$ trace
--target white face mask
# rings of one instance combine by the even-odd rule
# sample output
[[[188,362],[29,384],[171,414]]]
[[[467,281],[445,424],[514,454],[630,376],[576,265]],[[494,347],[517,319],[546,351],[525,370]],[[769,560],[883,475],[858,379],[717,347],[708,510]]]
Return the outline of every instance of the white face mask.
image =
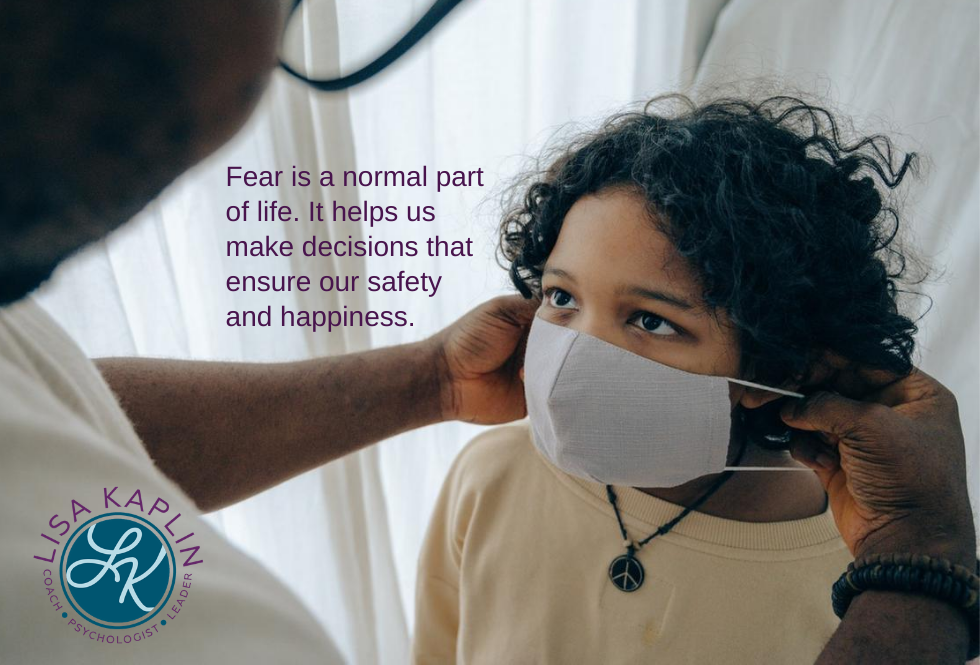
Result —
[[[642,487],[671,487],[724,470],[731,436],[731,406],[728,383],[732,382],[798,398],[803,395],[736,379],[688,373],[637,355],[600,339],[535,318],[529,335],[525,361],[525,393],[535,446],[552,464],[572,475],[606,484]],[[741,470],[759,467],[732,467]]]

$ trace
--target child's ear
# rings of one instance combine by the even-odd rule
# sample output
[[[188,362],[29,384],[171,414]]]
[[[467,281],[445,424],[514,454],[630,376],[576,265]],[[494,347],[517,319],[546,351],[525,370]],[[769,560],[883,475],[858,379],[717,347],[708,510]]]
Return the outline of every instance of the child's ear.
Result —
[[[746,408],[752,409],[757,408],[782,397],[781,395],[767,391],[755,388],[747,387],[740,398],[739,403]]]

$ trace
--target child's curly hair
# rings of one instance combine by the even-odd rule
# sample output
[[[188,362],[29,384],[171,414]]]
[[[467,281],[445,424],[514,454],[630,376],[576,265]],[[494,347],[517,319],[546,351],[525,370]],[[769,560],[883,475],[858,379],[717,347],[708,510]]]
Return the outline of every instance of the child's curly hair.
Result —
[[[560,148],[549,168],[527,175],[511,190],[517,193],[500,226],[500,254],[517,289],[527,297],[539,295],[542,269],[557,240],[566,213],[580,197],[611,187],[628,187],[643,195],[654,214],[651,218],[700,276],[703,298],[709,309],[724,309],[738,334],[743,377],[776,384],[807,375],[826,350],[868,366],[905,374],[910,371],[916,324],[897,310],[897,281],[906,270],[906,258],[894,243],[900,219],[884,195],[899,185],[918,158],[913,152],[897,159],[890,139],[878,134],[847,142],[841,137],[837,121],[828,110],[793,97],[777,96],[758,102],[725,98],[698,105],[680,94],[654,99],[641,111],[614,115],[596,131],[577,138]],[[680,104],[681,111],[664,115],[657,111],[664,104]]]

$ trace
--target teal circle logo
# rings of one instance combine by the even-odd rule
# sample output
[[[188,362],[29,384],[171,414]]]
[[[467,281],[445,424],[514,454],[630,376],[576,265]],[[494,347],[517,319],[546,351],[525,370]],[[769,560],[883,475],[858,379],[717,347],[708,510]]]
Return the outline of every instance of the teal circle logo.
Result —
[[[109,513],[94,518],[81,525],[66,542],[60,563],[61,585],[67,600],[80,615],[92,623],[107,628],[128,629],[146,622],[164,608],[175,586],[175,558],[171,546],[161,531],[146,519],[126,513]]]

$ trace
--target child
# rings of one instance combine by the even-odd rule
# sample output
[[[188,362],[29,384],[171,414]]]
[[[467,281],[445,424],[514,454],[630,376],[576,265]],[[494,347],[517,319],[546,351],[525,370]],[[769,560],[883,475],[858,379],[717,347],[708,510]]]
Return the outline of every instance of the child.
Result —
[[[896,310],[896,283],[905,261],[893,245],[898,215],[883,204],[883,192],[900,184],[915,155],[893,167],[890,142],[880,135],[844,144],[828,111],[788,97],[756,102],[721,100],[701,105],[674,97],[610,119],[597,132],[572,140],[543,172],[531,176],[501,225],[501,248],[518,291],[543,300],[528,342],[525,385],[531,422],[490,430],[467,445],[452,467],[434,512],[420,560],[414,657],[419,663],[812,663],[838,624],[830,605],[830,587],[850,560],[814,473],[722,472],[727,466],[786,466],[789,453],[769,451],[789,435],[772,412],[795,391],[817,387],[824,359],[832,355],[902,374],[910,371],[915,325]],[[661,103],[677,103],[680,110],[657,112]]]

